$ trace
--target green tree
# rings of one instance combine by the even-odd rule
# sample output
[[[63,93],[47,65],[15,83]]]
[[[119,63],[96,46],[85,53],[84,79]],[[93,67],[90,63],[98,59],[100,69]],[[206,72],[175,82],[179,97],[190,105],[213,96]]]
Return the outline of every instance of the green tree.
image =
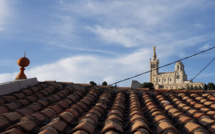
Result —
[[[106,81],[105,80],[102,84],[102,85],[107,86],[108,85]]]
[[[97,85],[94,81],[90,81],[90,84],[95,85]]]
[[[210,90],[215,90],[215,86],[214,83],[210,82],[207,84],[207,89]]]
[[[153,84],[150,82],[144,82],[141,86],[141,88],[147,88],[152,89],[153,88]]]

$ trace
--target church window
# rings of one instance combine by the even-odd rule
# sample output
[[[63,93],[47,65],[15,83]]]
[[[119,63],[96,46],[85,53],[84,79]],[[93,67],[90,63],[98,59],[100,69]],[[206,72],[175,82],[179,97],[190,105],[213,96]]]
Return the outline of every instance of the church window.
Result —
[[[155,68],[155,64],[152,64],[152,68]]]
[[[160,78],[159,81],[160,83]]]
[[[164,82],[166,82],[166,79],[164,79]]]
[[[168,80],[171,81],[171,78]]]
[[[176,75],[176,79],[180,79],[180,75]]]

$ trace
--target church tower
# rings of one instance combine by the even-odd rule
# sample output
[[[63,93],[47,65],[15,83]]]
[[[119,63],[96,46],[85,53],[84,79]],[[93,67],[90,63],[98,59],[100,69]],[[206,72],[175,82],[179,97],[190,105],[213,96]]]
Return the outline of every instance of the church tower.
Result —
[[[175,73],[176,83],[180,83],[178,84],[183,83],[185,82],[183,81],[187,81],[187,75],[185,73],[184,66],[182,62],[180,61],[178,61],[175,66]]]
[[[150,82],[154,84],[157,84],[157,76],[159,73],[159,68],[158,70],[159,64],[159,60],[157,58],[156,52],[156,48],[154,45],[153,52],[153,57],[154,58],[150,59]]]

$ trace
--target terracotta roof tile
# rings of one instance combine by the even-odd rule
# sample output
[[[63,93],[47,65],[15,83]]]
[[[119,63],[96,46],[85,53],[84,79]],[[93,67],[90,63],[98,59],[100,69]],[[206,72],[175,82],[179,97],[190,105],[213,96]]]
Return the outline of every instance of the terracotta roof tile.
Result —
[[[210,110],[210,112],[209,110],[206,114],[210,116],[214,116],[215,115],[215,111]]]
[[[30,131],[35,127],[38,125],[34,122],[29,120],[24,120],[26,121],[22,121],[15,125],[14,127],[20,127],[26,131]]]
[[[105,124],[104,128],[102,129],[101,133],[105,133],[110,130],[113,130],[117,132],[122,133],[123,132],[122,125],[114,121],[109,121],[109,122]]]
[[[53,110],[51,108],[47,108],[43,110],[42,109],[41,113],[50,118],[55,116],[57,113]]]
[[[114,120],[121,121],[122,123],[123,120],[124,119],[119,116],[112,114],[108,116],[106,120],[106,121],[110,120]]]
[[[45,97],[43,96],[45,95],[40,92],[34,94],[39,98]]]
[[[80,113],[78,112],[79,111],[74,108],[70,108],[66,110],[69,112],[76,118],[78,117]]]
[[[193,118],[196,119],[197,119],[204,115],[204,113],[198,112],[197,112],[193,114]]]
[[[203,103],[207,101],[208,100],[203,98],[198,102]]]
[[[72,133],[75,134],[87,134],[89,133],[83,130],[78,130]]]
[[[212,120],[210,117],[204,116],[200,118],[199,117],[198,121],[201,125],[206,127],[207,126],[212,125],[210,124],[215,124],[215,120]]]
[[[48,107],[53,110],[54,110],[56,114],[58,114],[62,112],[64,110],[58,105],[53,105]]]
[[[151,133],[147,131],[149,130],[142,128],[140,128],[135,132],[132,134],[149,134]]]
[[[23,109],[19,109],[15,112],[17,112],[25,116],[25,115],[29,115],[33,113],[34,111],[32,109],[28,108],[21,108]]]
[[[30,101],[29,100],[24,98],[25,99],[20,99],[16,101],[18,102],[24,106],[30,104]]]
[[[4,128],[9,125],[10,122],[9,121],[6,117],[0,116],[0,130],[2,129],[6,129]]]
[[[122,133],[147,134],[151,133],[153,134],[157,133],[166,134],[189,133],[201,134],[206,133],[213,133],[215,130],[215,105],[212,100],[214,96],[210,93],[174,92],[168,91],[170,92],[149,91],[151,90],[144,91],[133,89],[121,89],[106,87],[101,87],[97,86],[93,87],[89,86],[54,82],[56,83],[45,84],[41,83],[32,87],[27,88],[17,92],[6,95],[0,96],[0,132],[41,133],[43,134],[48,133],[52,134],[61,133],[74,133],[78,134],[95,133],[105,133],[109,134]]]
[[[60,114],[60,116],[65,122],[70,123],[73,119],[74,121],[74,117],[75,118],[73,114],[69,112],[64,112]]]
[[[22,119],[20,118],[24,116],[23,115],[17,112],[8,112],[10,113],[6,113],[0,116],[6,117],[9,121],[14,122],[12,121],[16,121],[20,119]]]
[[[201,131],[206,132],[207,132],[204,128],[197,124],[193,122],[189,122],[187,123],[186,123],[184,127],[185,127],[186,131],[189,133],[200,132],[198,131],[203,132]]]
[[[57,104],[61,106],[61,107],[65,109],[69,107],[69,104],[63,100],[60,101],[55,104]]]
[[[23,89],[22,92],[23,93],[27,96],[33,95],[33,91],[30,89]]]
[[[90,121],[94,124],[97,124],[99,120],[99,118],[95,115],[91,113],[87,113],[82,120],[81,118],[81,121],[85,120],[83,121],[88,120],[92,120]]]
[[[11,95],[12,96],[7,95],[9,96],[2,96],[2,97],[7,103],[10,102],[17,100],[17,98],[16,97]]]
[[[39,112],[32,114],[30,115],[34,117],[35,117],[35,118],[41,122],[42,122],[48,118],[49,117],[47,117],[41,113],[37,113]]]
[[[54,119],[46,126],[49,126],[53,128],[59,132],[61,132],[66,128],[67,124],[66,122],[62,120],[58,117]]]
[[[5,106],[0,106],[0,114],[7,113],[9,111],[7,107]]]
[[[76,126],[73,130],[73,132],[77,131],[78,130],[83,130],[89,133],[90,134],[94,134],[95,128],[94,124],[88,121],[83,121],[85,122],[82,122]]]
[[[143,129],[147,130],[148,132],[152,132],[151,131],[148,126],[144,120],[136,120],[136,122],[135,120],[131,126],[131,132],[133,133],[137,131],[142,128]]]
[[[214,124],[208,127],[208,128],[211,133],[214,133],[215,131],[215,125]]]
[[[164,133],[166,131],[170,131],[170,130],[174,132],[175,134],[179,134],[178,130],[169,122],[167,121],[162,121],[158,123],[156,129],[157,127],[157,133]]]
[[[31,87],[30,89],[35,93],[36,93],[42,89],[39,87]]]
[[[16,93],[12,95],[16,96],[19,100],[20,99],[25,97],[25,94],[23,93]]]
[[[35,112],[41,110],[42,107],[43,106],[38,103],[33,103],[33,104],[26,106],[31,109]]]
[[[102,113],[100,112],[100,108],[98,107],[93,107],[93,109],[89,110],[89,112],[94,114],[99,117],[104,113]]]
[[[191,118],[193,114],[199,111],[195,109],[190,108],[192,109],[189,109],[188,112],[187,110],[185,114],[188,116],[191,116]]]
[[[58,134],[58,133],[54,128],[47,126],[49,127],[47,127],[42,131],[38,134]]]
[[[12,128],[12,129],[5,131],[6,132],[1,134],[27,134],[20,129],[18,128]]]
[[[186,124],[187,122],[194,121],[191,117],[186,116],[182,116],[178,118],[177,121],[182,125]]]
[[[20,105],[22,105],[16,102],[11,102],[4,105],[5,106],[11,111],[15,111],[13,110],[20,108]]]

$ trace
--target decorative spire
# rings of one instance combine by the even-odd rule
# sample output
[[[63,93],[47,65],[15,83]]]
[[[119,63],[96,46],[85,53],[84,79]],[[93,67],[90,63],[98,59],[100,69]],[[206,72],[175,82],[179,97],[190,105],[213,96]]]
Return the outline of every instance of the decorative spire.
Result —
[[[17,62],[17,63],[21,68],[20,69],[20,73],[17,75],[16,80],[23,79],[27,79],[26,75],[24,73],[25,68],[23,67],[27,67],[30,63],[30,60],[29,59],[25,57],[26,56],[26,52],[25,50],[24,56],[24,57],[19,58]]]
[[[154,45],[153,50],[153,60],[156,60],[157,58],[156,51],[156,47]]]

